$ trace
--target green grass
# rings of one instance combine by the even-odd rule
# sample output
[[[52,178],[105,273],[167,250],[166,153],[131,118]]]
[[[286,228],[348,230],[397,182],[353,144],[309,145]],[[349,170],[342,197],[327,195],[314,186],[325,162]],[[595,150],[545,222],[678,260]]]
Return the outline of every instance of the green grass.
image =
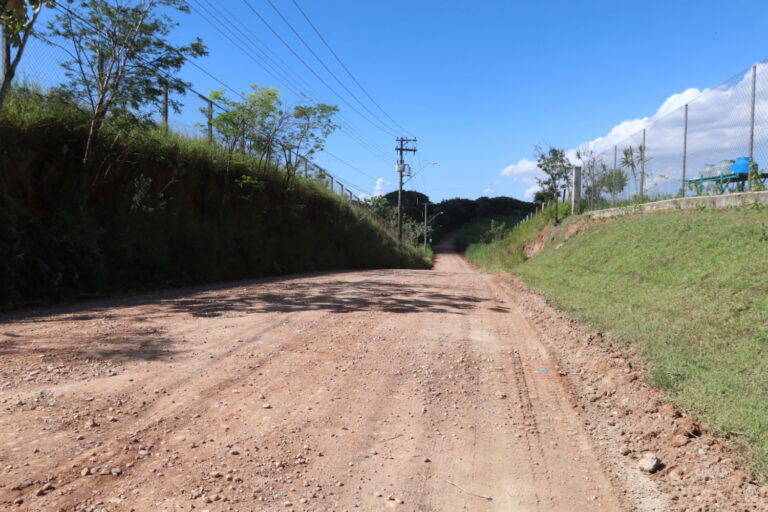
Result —
[[[541,253],[524,263],[517,257],[505,266],[570,314],[599,330],[610,331],[626,344],[627,352],[638,356],[650,383],[660,388],[668,398],[701,420],[711,430],[729,438],[749,468],[762,479],[768,478],[768,278],[768,210],[744,208],[731,210],[671,211],[642,216],[626,216],[607,222],[570,218],[551,232],[549,244]],[[575,222],[584,222],[583,233],[564,240],[564,231]]]
[[[469,246],[476,243],[486,243],[503,236],[515,225],[521,220],[521,217],[516,215],[498,215],[490,217],[477,217],[468,222],[458,230],[455,240],[455,246],[457,250],[464,251]]]
[[[475,240],[465,246],[465,255],[470,262],[488,271],[497,271],[510,270],[525,260],[524,246],[534,241],[541,230],[550,223],[554,212],[554,207],[550,206],[540,214],[525,222],[521,222],[497,237],[492,237],[490,233],[477,232],[490,224],[486,219],[472,225],[472,236]],[[456,244],[460,250],[462,245]],[[461,236],[461,231],[457,236]]]
[[[0,307],[70,298],[86,293],[104,293],[321,270],[396,267],[428,268],[429,262],[416,247],[398,244],[392,230],[380,225],[366,209],[337,197],[318,182],[289,175],[275,165],[260,165],[255,156],[231,155],[201,140],[165,133],[150,123],[118,116],[110,118],[102,131],[90,166],[82,163],[89,118],[65,98],[23,87],[14,90],[0,115]]]

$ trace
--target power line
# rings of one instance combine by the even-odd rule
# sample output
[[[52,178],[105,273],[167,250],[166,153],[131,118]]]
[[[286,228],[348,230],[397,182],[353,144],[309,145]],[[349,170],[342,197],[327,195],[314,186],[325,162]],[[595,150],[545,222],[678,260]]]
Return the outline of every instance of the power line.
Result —
[[[407,133],[411,132],[405,129],[386,112],[373,98],[356,78],[342,61],[303,10],[296,0],[292,0],[297,9],[312,28],[316,34],[336,60],[349,76],[372,103],[397,127],[401,130]]]
[[[321,77],[283,38],[261,14],[256,10],[248,0],[242,0],[248,7],[273,34],[308,70],[340,100],[350,108],[373,126],[385,133],[393,134],[395,133],[386,128],[379,125],[366,116],[350,103]]]
[[[390,126],[377,115],[368,108],[338,77],[325,63],[317,54],[301,35],[285,17],[279,9],[274,4],[271,0],[267,0],[267,2],[305,47],[321,65],[352,98],[367,112],[372,115],[375,119],[394,133],[397,129]]]
[[[101,29],[95,26],[72,10],[59,4],[54,7],[59,11],[65,12],[77,20],[83,25],[87,26],[103,37],[104,33]],[[242,94],[236,91],[220,79],[209,72],[202,67],[179,52],[179,54],[185,61],[191,64],[232,92],[238,95],[244,100],[247,98]],[[169,73],[158,71],[151,67],[151,63],[141,58],[135,57],[142,67],[152,70],[158,77],[168,80],[173,78]],[[300,159],[308,162],[307,158],[296,151],[275,137],[273,140],[281,149],[286,150]],[[313,166],[340,183],[344,183],[331,173],[314,163],[310,162]],[[212,105],[224,112],[229,112],[226,108],[219,103],[210,99],[205,99]],[[189,91],[203,98],[207,98],[205,96],[191,87],[186,87]],[[253,131],[263,136],[271,137],[271,135],[257,129]],[[367,191],[355,185],[350,187],[370,195]]]
[[[284,85],[297,96],[303,96],[312,98],[312,96],[304,93],[300,88],[307,87],[306,83],[302,85],[298,79],[291,77],[289,73],[262,51],[239,29],[235,28],[247,41],[236,35],[227,27],[231,24],[231,20],[220,21],[215,13],[198,3],[197,7],[205,12],[206,16],[202,16],[208,23],[248,57],[261,67],[276,80]],[[367,140],[366,136],[345,119],[340,116],[349,131],[344,131],[345,135],[375,156],[383,161],[388,161],[385,152],[371,140]],[[250,46],[261,52],[271,63],[265,63],[257,59],[254,55],[231,38],[233,37],[246,46]],[[203,0],[210,7],[208,0]],[[228,30],[229,35],[223,31]],[[217,24],[212,20],[216,20]]]

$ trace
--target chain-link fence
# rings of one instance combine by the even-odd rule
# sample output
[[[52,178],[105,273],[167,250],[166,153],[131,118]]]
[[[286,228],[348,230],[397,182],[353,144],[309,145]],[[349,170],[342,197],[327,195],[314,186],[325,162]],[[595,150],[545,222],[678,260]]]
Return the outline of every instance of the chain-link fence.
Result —
[[[668,198],[764,189],[768,176],[762,168],[768,169],[768,68],[765,61],[761,61],[719,85],[703,92],[691,89],[670,97],[651,118],[622,123],[607,136],[596,140],[579,150],[576,160],[582,167],[582,209],[595,209]]]

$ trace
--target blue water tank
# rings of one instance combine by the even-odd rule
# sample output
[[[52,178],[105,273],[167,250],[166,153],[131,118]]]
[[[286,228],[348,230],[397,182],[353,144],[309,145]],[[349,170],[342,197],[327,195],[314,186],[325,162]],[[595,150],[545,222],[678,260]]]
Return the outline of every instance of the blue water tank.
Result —
[[[734,174],[747,174],[749,171],[749,159],[746,157],[740,157],[735,160],[731,167],[731,172]],[[757,171],[759,166],[755,162],[755,170]]]

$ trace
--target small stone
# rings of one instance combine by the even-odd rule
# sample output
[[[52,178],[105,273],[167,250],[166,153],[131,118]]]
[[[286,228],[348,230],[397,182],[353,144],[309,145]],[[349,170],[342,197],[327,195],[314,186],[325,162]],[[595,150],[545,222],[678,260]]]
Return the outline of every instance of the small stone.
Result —
[[[95,418],[91,418],[87,423],[86,421],[86,428],[91,428],[98,427],[99,425]]]
[[[500,392],[499,391],[496,395],[499,399],[503,399],[507,398],[507,397],[506,393]]]
[[[662,463],[660,459],[654,454],[649,452],[649,453],[644,454],[638,462],[638,466],[641,470],[649,473],[653,473],[662,467]]]
[[[424,457],[423,461],[426,463],[430,463],[431,461],[432,460],[428,457]]]
[[[282,504],[284,505],[282,506],[289,507],[293,506],[291,502],[290,501],[286,501]]]
[[[23,498],[19,497],[20,498],[16,498],[13,503],[16,505],[20,505],[24,503],[24,502]]]
[[[111,469],[111,474],[114,476],[118,476],[122,474],[122,470],[120,467],[116,467]]]
[[[266,409],[270,409],[273,407],[270,404],[266,403],[262,405],[262,408]]]
[[[631,453],[631,449],[626,445],[622,445],[619,449],[619,453],[624,456],[626,456],[630,454]]]
[[[80,474],[82,475],[80,476],[86,476],[90,474],[90,468],[86,467],[82,469]]]

